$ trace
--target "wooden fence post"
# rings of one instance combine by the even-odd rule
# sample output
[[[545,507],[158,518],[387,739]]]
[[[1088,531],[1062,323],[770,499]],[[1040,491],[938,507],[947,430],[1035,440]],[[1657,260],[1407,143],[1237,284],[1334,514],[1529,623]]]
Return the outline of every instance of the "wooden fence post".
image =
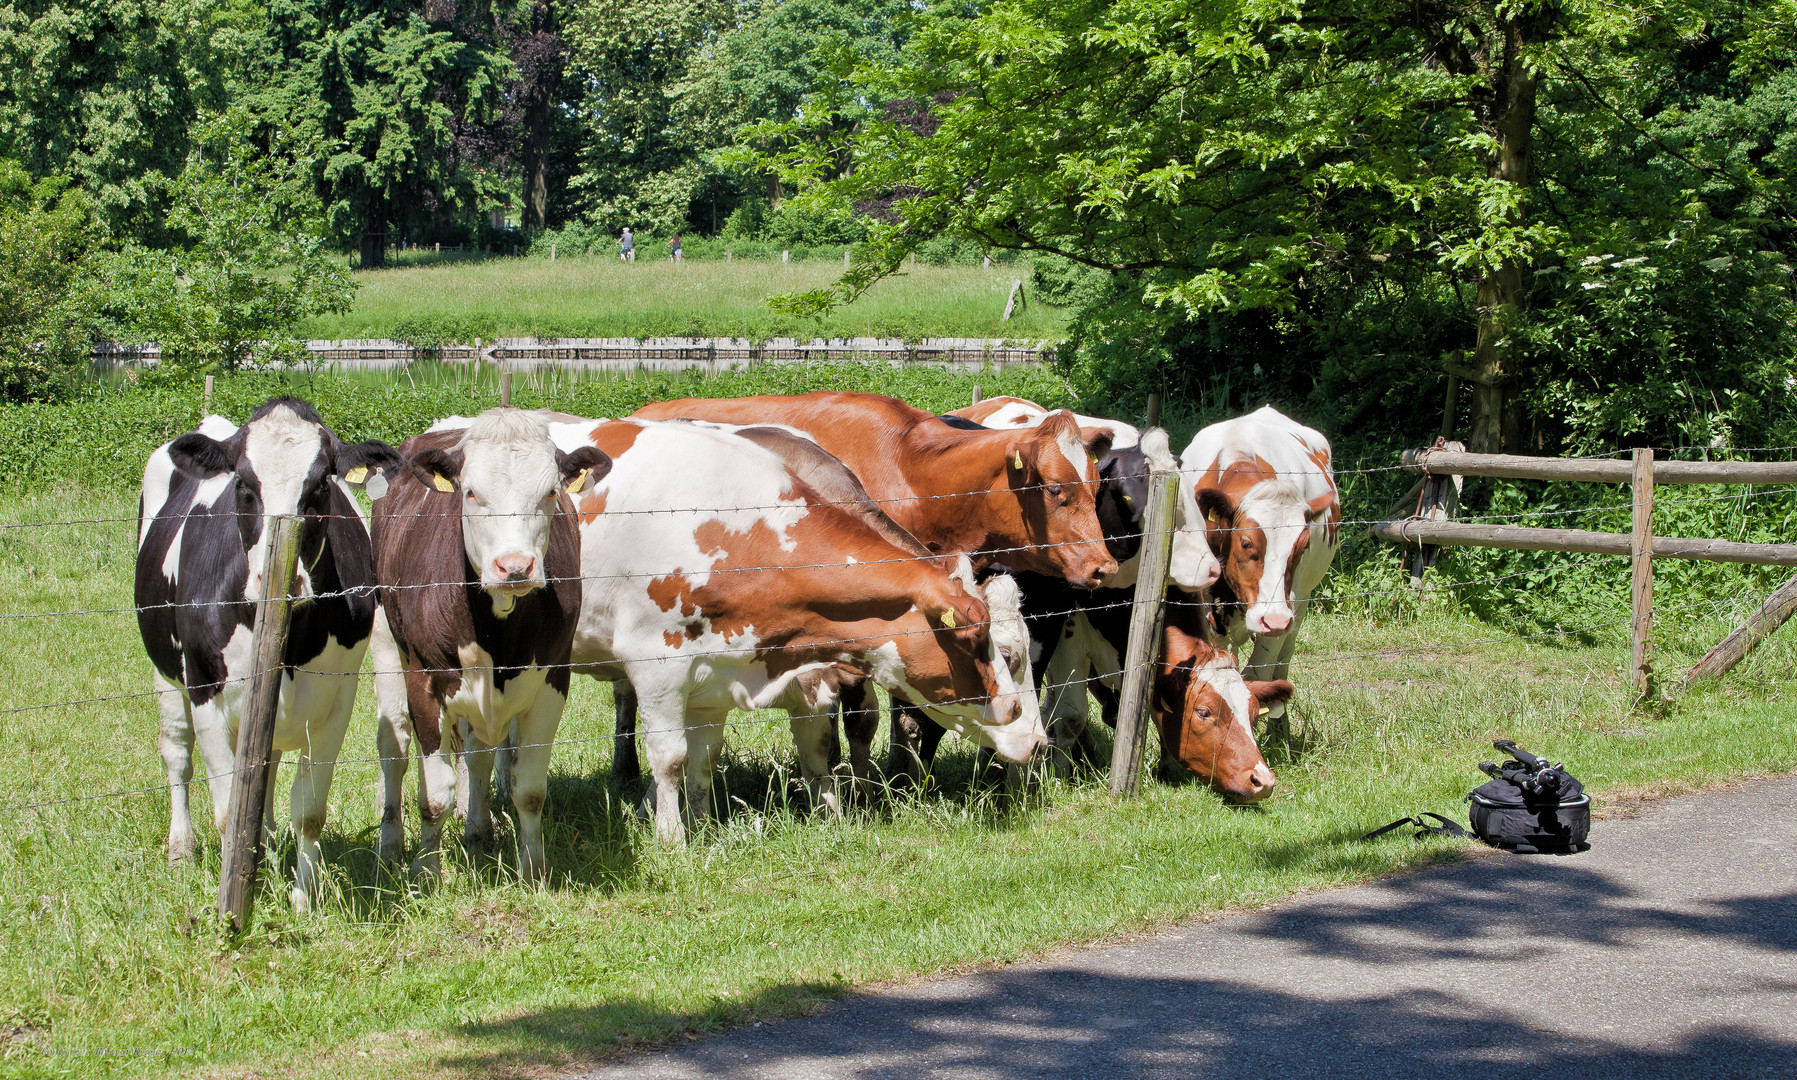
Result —
[[[1156,470],[1151,474],[1138,572],[1127,641],[1110,775],[1110,792],[1119,795],[1136,793],[1141,779],[1144,745],[1143,732],[1149,716],[1165,618],[1165,606],[1179,479],[1177,472]]]
[[[1020,279],[1014,279],[1009,292],[1001,321],[1007,321],[1011,319],[1017,308],[1022,288],[1022,283]]]
[[[1147,404],[1146,427],[1159,427],[1161,419],[1163,399],[1161,392],[1150,393]]]
[[[979,405],[983,399],[983,387],[979,384],[973,384],[971,395],[971,405]]]
[[[1700,659],[1684,676],[1683,682],[1686,686],[1702,680],[1720,677],[1735,666],[1762,641],[1797,612],[1797,577],[1793,577],[1769,597],[1752,616]]]
[[[201,415],[202,419],[212,414],[212,401],[214,386],[214,375],[207,374],[204,380],[204,387],[203,406]]]
[[[1652,581],[1654,474],[1652,448],[1636,448],[1633,452],[1632,508],[1633,516],[1630,549],[1632,569],[1632,640],[1631,677],[1634,693],[1641,698],[1652,697],[1653,681],[1650,652],[1653,614]]]
[[[512,404],[512,372],[508,369],[500,371],[500,381],[501,405],[509,408]]]
[[[262,575],[267,599],[257,605],[252,637],[252,670],[249,694],[238,734],[224,840],[217,910],[231,932],[240,933],[249,926],[257,877],[264,850],[263,824],[270,781],[269,759],[284,667],[283,662],[291,612],[291,585],[295,575],[302,521],[298,516],[280,515],[269,520]]]

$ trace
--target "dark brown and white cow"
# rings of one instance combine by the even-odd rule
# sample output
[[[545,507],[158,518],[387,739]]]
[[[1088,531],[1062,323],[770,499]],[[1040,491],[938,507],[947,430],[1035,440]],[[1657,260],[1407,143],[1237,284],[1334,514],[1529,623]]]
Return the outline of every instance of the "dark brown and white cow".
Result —
[[[1246,416],[1209,426],[1199,432],[1182,457],[1182,486],[1207,523],[1209,550],[1221,570],[1214,594],[1226,612],[1225,631],[1232,648],[1252,639],[1253,649],[1244,673],[1257,678],[1283,679],[1287,674],[1310,597],[1322,581],[1338,549],[1341,507],[1332,473],[1330,444],[1319,432],[1299,424],[1268,406]],[[1283,702],[1270,710],[1273,722],[1284,718]]]
[[[206,767],[219,827],[227,811],[236,737],[251,679],[251,639],[257,603],[269,599],[262,575],[267,521],[275,515],[303,515],[300,555],[273,742],[274,761],[286,750],[300,754],[291,795],[291,820],[298,847],[294,907],[308,908],[321,880],[321,835],[334,765],[350,718],[375,609],[373,563],[368,532],[342,477],[397,467],[398,455],[383,442],[344,445],[304,401],[281,397],[258,408],[241,428],[216,415],[153,453],[146,464],[140,505],[135,594],[140,631],[151,660],[161,715],[159,745],[171,786],[170,860],[189,860],[196,850],[188,796],[196,740]]]
[[[377,673],[381,712],[380,736],[387,795],[383,816],[382,854],[398,855],[399,798],[411,730],[421,749],[423,829],[420,868],[436,873],[443,821],[456,803],[455,755],[466,749],[468,778],[464,841],[477,851],[492,843],[492,821],[488,803],[494,747],[517,734],[510,791],[517,816],[518,871],[525,880],[541,880],[547,872],[540,828],[550,757],[568,692],[570,651],[581,603],[580,544],[569,487],[579,490],[608,469],[606,455],[589,446],[565,454],[556,447],[541,416],[502,407],[436,427],[401,446],[406,464],[372,512],[375,563],[385,621],[404,671],[405,713],[397,711],[392,675]]]
[[[686,824],[709,814],[712,770],[731,709],[787,708],[805,777],[823,805],[839,805],[827,762],[834,739],[831,712],[843,687],[868,680],[926,708],[935,719],[1014,762],[1028,758],[1044,741],[1032,687],[1015,679],[1007,658],[1028,652],[1011,582],[975,584],[966,558],[935,557],[895,541],[895,528],[868,508],[826,498],[777,452],[727,425],[631,419],[554,426],[561,447],[598,447],[612,458],[612,471],[578,499],[586,596],[573,654],[576,665],[600,678],[626,677],[635,689],[652,772],[658,837],[671,844],[683,840]]]

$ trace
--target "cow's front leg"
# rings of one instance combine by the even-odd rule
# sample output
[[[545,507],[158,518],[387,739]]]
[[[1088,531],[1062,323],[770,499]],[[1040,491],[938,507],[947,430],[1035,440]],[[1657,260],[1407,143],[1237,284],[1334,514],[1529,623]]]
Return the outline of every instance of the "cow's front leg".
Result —
[[[840,698],[843,726],[849,752],[849,762],[858,797],[869,797],[873,791],[872,760],[871,754],[880,718],[877,699],[872,682],[865,681],[841,687]],[[801,748],[801,763],[803,768],[803,752]]]
[[[687,757],[684,780],[686,799],[686,825],[689,831],[699,829],[704,823],[714,819],[712,792],[715,766],[723,745],[729,708],[693,708],[689,706],[686,735]]]
[[[795,712],[789,713],[789,722],[794,736],[802,775],[813,805],[826,807],[834,816],[841,817],[842,811],[835,776],[830,767],[830,750],[835,740],[833,710],[822,714]],[[851,714],[845,709],[845,718]]]
[[[227,824],[230,795],[235,768],[234,741],[219,695],[191,707],[193,738],[198,747],[207,772],[207,785],[213,801],[213,815],[215,826],[222,835]]]
[[[632,683],[637,688],[639,725],[647,751],[652,779],[652,803],[658,842],[668,846],[684,844],[686,836],[681,813],[681,789],[684,784],[688,757],[684,671],[680,672],[679,682],[643,665],[632,671]]]
[[[1066,622],[1065,634],[1051,655],[1044,674],[1042,690],[1046,697],[1044,720],[1052,749],[1052,766],[1056,775],[1066,777],[1072,773],[1082,738],[1089,742],[1090,736],[1086,729],[1089,709],[1087,687],[1091,664],[1089,656],[1079,643],[1078,634],[1081,620],[1069,618]]]
[[[306,748],[299,757],[290,797],[290,815],[297,848],[295,884],[289,895],[296,912],[307,912],[321,891],[323,860],[321,840],[335,764],[343,743],[354,702],[357,679],[350,675],[340,688],[331,714],[324,723],[314,726]]]
[[[197,849],[190,813],[189,784],[192,778],[192,756],[194,744],[194,731],[185,691],[155,671],[152,682],[160,713],[158,746],[166,769],[170,793],[170,828],[168,842],[168,858],[171,863],[191,862]]]
[[[377,607],[370,643],[377,714],[377,750],[382,778],[382,810],[379,832],[379,857],[384,865],[396,867],[403,855],[405,833],[402,814],[404,782],[412,733],[412,728],[402,659],[383,610]]]
[[[551,686],[545,686],[538,694],[531,708],[515,725],[516,743],[512,763],[511,799],[517,816],[518,871],[521,881],[540,882],[547,879],[547,864],[542,833],[542,814],[547,795],[547,782],[551,752],[566,701],[565,697]]]
[[[491,851],[494,838],[494,825],[490,805],[492,772],[494,764],[493,746],[486,745],[465,720],[458,720],[458,729],[461,733],[464,749],[461,757],[465,770],[465,790],[457,796],[464,807],[463,843],[470,856],[484,855]]]
[[[638,699],[635,689],[626,677],[612,682],[615,719],[614,754],[612,769],[612,783],[621,789],[641,781],[641,769],[636,742],[638,719]]]
[[[419,803],[421,826],[419,855],[410,868],[413,875],[437,881],[441,875],[441,850],[444,825],[454,811],[457,795],[456,753],[446,740],[434,751],[421,754],[419,760]]]

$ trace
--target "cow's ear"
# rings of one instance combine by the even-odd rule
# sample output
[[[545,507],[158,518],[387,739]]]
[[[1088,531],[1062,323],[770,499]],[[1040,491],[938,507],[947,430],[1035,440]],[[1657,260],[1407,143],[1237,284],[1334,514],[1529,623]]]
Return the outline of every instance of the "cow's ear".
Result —
[[[333,473],[353,484],[365,483],[369,472],[374,469],[390,475],[396,472],[403,463],[401,455],[389,444],[376,440],[337,446],[333,458]]]
[[[461,455],[432,447],[417,452],[406,461],[406,465],[423,484],[436,490],[452,490],[458,479],[462,459]]]
[[[1083,441],[1088,454],[1096,461],[1105,457],[1111,450],[1114,440],[1114,432],[1107,428],[1082,429]]]
[[[180,471],[202,479],[235,470],[235,460],[225,445],[199,432],[190,432],[174,440],[169,447],[170,456]]]
[[[1227,545],[1236,514],[1235,505],[1226,493],[1218,489],[1199,487],[1195,493],[1195,499],[1206,530],[1206,535],[1214,552],[1221,556]]]
[[[1325,516],[1337,503],[1337,496],[1332,492],[1317,497],[1309,501],[1306,517],[1306,522],[1314,522]]]
[[[1260,707],[1265,708],[1289,702],[1295,691],[1294,685],[1287,680],[1245,682],[1246,687]]]
[[[1190,682],[1195,664],[1195,658],[1189,657],[1176,663],[1163,662],[1155,685],[1157,707],[1162,714],[1178,715],[1183,712],[1185,695]]]
[[[1019,435],[1011,441],[1006,451],[1006,469],[1015,474],[1015,482],[1020,485],[1037,483],[1040,475],[1036,457],[1040,451],[1041,441],[1036,431],[1031,429],[1022,429]]]
[[[582,487],[605,478],[612,466],[612,460],[606,453],[593,446],[581,446],[570,452],[557,451],[557,461],[561,479],[564,485],[583,473],[589,473]]]

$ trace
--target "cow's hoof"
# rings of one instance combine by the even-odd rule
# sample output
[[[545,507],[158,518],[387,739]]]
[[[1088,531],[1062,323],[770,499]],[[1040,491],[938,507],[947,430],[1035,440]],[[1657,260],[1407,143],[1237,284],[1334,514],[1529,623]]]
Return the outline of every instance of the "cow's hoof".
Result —
[[[194,862],[196,853],[196,844],[189,840],[183,843],[171,841],[168,850],[168,863],[172,866],[189,865]]]

